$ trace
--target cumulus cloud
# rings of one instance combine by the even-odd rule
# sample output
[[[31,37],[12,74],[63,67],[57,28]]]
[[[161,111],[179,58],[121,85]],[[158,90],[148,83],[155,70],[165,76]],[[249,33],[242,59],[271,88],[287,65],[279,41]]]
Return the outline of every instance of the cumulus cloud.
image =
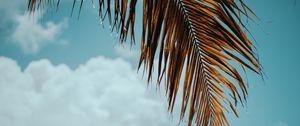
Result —
[[[109,59],[101,56],[93,58],[88,61],[74,70],[72,70],[66,65],[62,64],[58,65],[54,65],[46,59],[31,62],[23,72],[18,64],[14,60],[0,56],[0,125],[3,126],[93,126],[161,126],[176,125],[177,123],[172,122],[166,108],[165,100],[163,95],[159,95],[154,91],[147,88],[144,82],[139,78],[134,69],[132,69],[129,63],[121,59]]]
[[[0,24],[0,29],[4,31],[9,31],[10,36],[9,37],[13,43],[20,47],[23,52],[28,54],[37,53],[44,46],[51,43],[55,43],[64,45],[66,43],[66,40],[61,39],[60,34],[67,28],[68,24],[67,20],[64,19],[56,23],[52,21],[44,21],[42,24],[40,20],[43,14],[35,14],[35,16],[29,15],[26,11],[26,2],[23,0],[12,0],[8,1],[4,0],[1,0],[0,11],[0,17],[1,15]]]
[[[12,40],[18,45],[19,45],[22,50],[26,53],[37,53],[41,48],[43,46],[47,44],[59,41],[63,41],[65,40],[60,40],[59,36],[63,30],[67,27],[68,24],[67,19],[65,19],[59,23],[55,23],[51,21],[46,22],[46,24],[42,25],[39,20],[40,20],[41,16],[37,16],[33,17],[30,14],[26,13],[24,15],[20,15],[15,18],[15,22],[17,25],[13,32],[11,36]]]

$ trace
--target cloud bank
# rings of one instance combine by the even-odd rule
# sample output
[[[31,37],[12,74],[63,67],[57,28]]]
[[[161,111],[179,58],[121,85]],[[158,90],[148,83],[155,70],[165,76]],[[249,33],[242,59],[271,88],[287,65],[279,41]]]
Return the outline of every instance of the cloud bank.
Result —
[[[178,124],[173,122],[167,111],[164,96],[160,96],[154,91],[149,91],[144,82],[140,80],[134,69],[132,69],[129,63],[121,59],[109,59],[101,56],[93,58],[88,61],[74,70],[63,64],[58,65],[54,65],[46,59],[31,62],[23,72],[18,64],[14,60],[4,57],[0,57],[0,125],[3,126],[168,126],[172,126]]]

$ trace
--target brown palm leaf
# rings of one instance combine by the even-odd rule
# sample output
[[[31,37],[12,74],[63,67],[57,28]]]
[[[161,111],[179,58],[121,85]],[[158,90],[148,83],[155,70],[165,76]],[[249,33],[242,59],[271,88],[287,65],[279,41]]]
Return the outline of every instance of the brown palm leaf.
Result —
[[[247,88],[243,79],[231,61],[239,64],[243,69],[247,68],[256,73],[261,75],[261,68],[253,49],[253,45],[244,32],[245,26],[242,22],[242,17],[250,18],[248,14],[256,15],[246,6],[242,0],[147,0],[143,0],[143,25],[141,45],[141,53],[139,63],[139,69],[142,63],[148,72],[148,80],[150,81],[152,74],[154,61],[156,53],[158,52],[158,84],[160,84],[164,75],[166,75],[166,93],[168,97],[169,107],[170,112],[172,112],[178,91],[181,85],[183,92],[181,111],[181,120],[188,113],[188,125],[191,126],[194,120],[198,126],[227,126],[229,125],[224,112],[229,108],[237,115],[235,108],[237,102],[243,103],[247,94]],[[130,29],[131,40],[134,40],[134,35],[135,13],[137,0],[99,0],[99,16],[103,18],[107,16],[114,29],[120,32],[120,41],[124,42]],[[45,5],[59,5],[60,0],[29,0],[28,8],[31,12]],[[72,7],[74,8],[76,2],[80,2],[80,9],[84,0],[74,0]],[[109,8],[111,4],[115,5],[113,9]],[[228,98],[229,95],[225,94],[227,90],[231,97]],[[184,83],[179,83],[182,78]],[[236,103],[233,106],[232,102]]]

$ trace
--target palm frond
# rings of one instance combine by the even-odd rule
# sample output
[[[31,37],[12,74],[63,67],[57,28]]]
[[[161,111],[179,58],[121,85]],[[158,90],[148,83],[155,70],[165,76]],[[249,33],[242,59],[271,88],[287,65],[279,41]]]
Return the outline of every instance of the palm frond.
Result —
[[[143,0],[143,23],[141,44],[141,53],[139,61],[139,69],[143,64],[148,72],[148,80],[150,81],[152,76],[153,66],[156,55],[158,55],[158,86],[161,82],[163,77],[166,76],[166,93],[168,97],[169,109],[172,113],[179,88],[183,88],[183,92],[181,111],[181,121],[188,113],[188,125],[191,126],[194,120],[198,126],[228,126],[229,124],[224,113],[230,108],[238,117],[235,107],[237,102],[243,103],[248,93],[246,85],[243,79],[238,71],[231,61],[237,63],[243,68],[247,68],[256,73],[261,75],[261,67],[255,54],[253,45],[244,32],[245,28],[241,18],[244,17],[249,18],[249,14],[255,15],[242,0],[147,0]],[[134,40],[135,11],[137,0],[99,0],[99,16],[103,18],[107,16],[114,29],[120,32],[120,41],[124,42],[130,29],[131,40]],[[38,6],[46,2],[51,3],[52,0],[29,0],[28,9],[33,12]],[[114,9],[109,8],[112,3],[114,5]],[[230,98],[225,92],[230,91]],[[73,8],[77,1],[74,0]],[[182,78],[184,83],[180,83]],[[83,1],[81,0],[80,9]],[[60,4],[58,0],[56,5]],[[112,17],[112,9],[114,13]]]

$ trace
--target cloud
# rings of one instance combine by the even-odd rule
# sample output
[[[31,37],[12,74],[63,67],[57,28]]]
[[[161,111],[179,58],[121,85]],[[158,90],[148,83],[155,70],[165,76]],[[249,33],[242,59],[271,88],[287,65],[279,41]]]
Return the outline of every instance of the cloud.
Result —
[[[67,18],[58,22],[48,21],[43,21],[42,24],[40,20],[44,13],[37,14],[33,14],[36,16],[29,15],[26,11],[26,2],[22,0],[12,0],[8,1],[4,0],[1,0],[0,11],[0,17],[1,15],[0,23],[0,27],[1,31],[9,31],[8,39],[22,49],[21,50],[25,53],[30,54],[36,53],[40,51],[42,47],[48,44],[55,43],[61,45],[65,45],[66,40],[61,39],[60,34],[67,28],[68,24]]]
[[[275,126],[288,126],[288,124],[282,121],[280,121],[276,123]]]
[[[125,44],[121,45],[118,45],[114,47],[114,52],[119,56],[126,59],[132,59],[132,58],[136,59],[139,55],[139,54],[138,50],[132,47],[129,46],[131,45]]]
[[[42,25],[39,20],[41,19],[41,16],[36,16],[32,17],[30,14],[26,13],[24,15],[20,15],[16,17],[15,21],[16,25],[17,25],[12,34],[11,37],[14,43],[15,43],[26,53],[36,53],[40,51],[41,47],[47,44],[59,41],[63,42],[65,40],[60,40],[60,35],[61,33],[68,25],[67,19],[65,19],[59,23],[55,23],[51,21],[46,22],[46,24]]]
[[[26,1],[22,0],[9,0],[11,1],[4,0],[0,0],[0,16],[1,14],[2,18],[0,18],[0,20],[12,19],[17,15],[21,13],[21,9],[19,8],[27,6],[26,5]],[[25,6],[22,6],[23,5]],[[3,18],[4,17],[6,18]]]
[[[74,70],[72,70],[66,65],[62,64],[58,65],[54,65],[46,59],[36,61],[32,61],[24,71],[21,70],[19,65],[13,60],[5,57],[0,57],[0,126],[79,126],[161,126],[176,125],[170,118],[166,109],[166,99],[162,96],[158,95],[155,91],[146,88],[145,83],[136,75],[136,70],[132,69],[129,63],[121,59],[109,59],[101,56],[93,58],[88,61]]]

